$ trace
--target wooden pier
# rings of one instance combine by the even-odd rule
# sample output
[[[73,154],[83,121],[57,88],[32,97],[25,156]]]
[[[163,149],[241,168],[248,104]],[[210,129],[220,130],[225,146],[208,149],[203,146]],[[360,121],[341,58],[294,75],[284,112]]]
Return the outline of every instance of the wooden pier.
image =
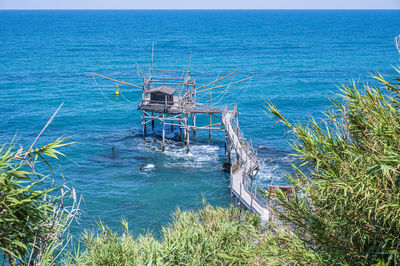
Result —
[[[190,149],[190,133],[195,135],[197,130],[205,129],[209,131],[209,138],[211,138],[211,130],[224,130],[226,135],[225,151],[228,157],[230,169],[230,187],[232,198],[237,205],[244,206],[260,215],[263,224],[274,219],[268,202],[258,195],[258,188],[254,181],[259,169],[258,155],[252,144],[243,137],[238,124],[238,113],[235,106],[234,110],[220,109],[213,106],[212,90],[222,88],[227,88],[231,85],[251,79],[252,77],[242,79],[221,85],[215,85],[238,71],[236,70],[222,77],[218,77],[213,81],[196,88],[196,81],[190,77],[190,59],[187,70],[169,70],[157,69],[153,67],[153,55],[152,57],[149,75],[145,76],[137,65],[137,69],[143,79],[143,85],[139,86],[95,73],[90,73],[94,76],[98,76],[115,82],[117,86],[116,95],[121,93],[118,88],[118,84],[128,85],[142,90],[142,98],[137,108],[142,114],[143,138],[146,138],[147,124],[151,123],[153,129],[155,121],[160,121],[162,125],[162,151],[165,151],[166,125],[171,126],[171,132],[176,127],[183,132],[183,137],[187,153]],[[199,115],[209,116],[209,124],[197,126],[196,116]],[[209,102],[204,103],[198,101],[198,96],[205,93],[209,93]]]
[[[257,213],[261,216],[261,221],[264,226],[266,222],[273,220],[272,212],[268,203],[258,196],[257,189],[254,179],[259,170],[259,166],[258,155],[256,151],[248,141],[243,136],[240,130],[236,111],[224,110],[222,117],[222,121],[226,137],[226,142],[229,148],[226,152],[230,162],[230,188],[232,197],[237,205],[242,205],[251,210]],[[231,160],[237,160],[233,163]]]

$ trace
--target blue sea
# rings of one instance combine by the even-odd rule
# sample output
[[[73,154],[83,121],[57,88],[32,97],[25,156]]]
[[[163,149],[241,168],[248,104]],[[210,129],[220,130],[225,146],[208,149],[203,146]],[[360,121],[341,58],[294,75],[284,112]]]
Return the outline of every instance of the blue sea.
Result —
[[[357,82],[372,82],[371,75],[377,72],[394,74],[393,66],[398,65],[400,57],[394,46],[394,37],[400,33],[400,11],[212,11],[0,11],[0,143],[10,142],[15,136],[15,142],[25,146],[30,145],[59,105],[65,103],[56,117],[39,140],[39,145],[66,135],[77,144],[61,149],[69,158],[62,158],[60,165],[68,186],[73,187],[83,196],[82,213],[78,224],[73,224],[73,232],[78,235],[82,230],[96,228],[95,222],[100,220],[114,229],[118,228],[120,219],[124,217],[129,221],[131,230],[136,234],[149,231],[157,234],[162,226],[171,221],[170,214],[178,207],[185,210],[201,208],[203,196],[210,204],[217,206],[230,206],[229,177],[221,168],[225,160],[223,131],[214,131],[210,142],[207,130],[191,137],[191,151],[187,155],[176,131],[167,133],[168,140],[165,153],[161,152],[161,128],[158,123],[153,131],[149,126],[147,140],[142,139],[141,114],[136,108],[142,92],[134,87],[121,85],[119,98],[114,95],[115,83],[93,77],[88,73],[93,72],[140,85],[141,81],[135,63],[148,74],[153,42],[155,68],[187,70],[190,55],[192,76],[200,86],[238,69],[237,74],[229,77],[225,83],[252,76],[253,80],[213,91],[214,104],[223,108],[226,103],[230,109],[236,102],[240,113],[239,122],[244,135],[252,140],[259,153],[261,168],[256,180],[262,185],[284,183],[286,173],[290,171],[290,137],[285,128],[266,116],[265,101],[270,99],[291,122],[304,123],[311,114],[320,120],[321,114],[330,104],[329,98],[337,97],[338,87],[353,80]],[[209,94],[200,99],[207,103]]]

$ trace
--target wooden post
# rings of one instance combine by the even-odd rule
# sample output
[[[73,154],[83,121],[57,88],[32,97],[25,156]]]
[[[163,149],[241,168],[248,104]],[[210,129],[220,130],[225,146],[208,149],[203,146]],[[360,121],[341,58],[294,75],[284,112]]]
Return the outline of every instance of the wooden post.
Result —
[[[189,153],[189,149],[190,139],[190,135],[188,131],[187,135],[186,148],[186,153]]]
[[[209,142],[211,139],[211,130],[212,120],[212,116],[210,113],[210,121],[209,134]]]
[[[182,136],[182,132],[181,121],[179,121],[179,141],[181,141]]]
[[[154,114],[152,111],[152,118],[153,116],[152,121],[152,130],[154,130]]]
[[[227,155],[227,145],[225,140],[225,155]]]
[[[165,115],[163,115],[163,122],[162,120],[163,124],[162,139],[162,151],[165,151]]]
[[[173,132],[174,128],[173,120],[171,120],[171,132]]]
[[[185,125],[184,132],[184,142],[186,145],[188,132],[187,127],[187,117],[185,117],[184,120],[184,127]]]
[[[143,139],[147,138],[146,137],[146,121],[144,111],[142,116],[143,130]]]

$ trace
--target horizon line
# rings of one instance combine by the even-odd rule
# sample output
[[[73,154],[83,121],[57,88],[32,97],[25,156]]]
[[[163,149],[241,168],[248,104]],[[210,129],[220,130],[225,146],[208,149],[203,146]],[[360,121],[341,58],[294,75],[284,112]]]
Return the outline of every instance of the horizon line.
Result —
[[[0,8],[0,11],[108,11],[106,10],[113,11],[225,11],[223,10],[230,11],[234,10],[237,11],[299,11],[355,11],[374,11],[372,10],[381,11],[388,11],[392,10],[395,11],[399,11],[400,7],[396,8],[140,8],[136,9],[124,8],[31,8],[27,9],[23,8]]]

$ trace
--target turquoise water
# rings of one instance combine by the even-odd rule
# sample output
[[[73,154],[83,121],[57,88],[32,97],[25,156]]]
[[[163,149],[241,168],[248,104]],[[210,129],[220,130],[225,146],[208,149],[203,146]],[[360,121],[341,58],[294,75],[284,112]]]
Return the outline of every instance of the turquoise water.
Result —
[[[209,143],[207,131],[191,138],[191,151],[188,155],[175,133],[168,132],[168,144],[164,153],[160,153],[160,124],[153,132],[150,128],[145,142],[141,135],[141,115],[136,109],[141,94],[135,88],[120,86],[122,94],[118,99],[114,95],[114,84],[97,79],[98,87],[88,72],[96,72],[140,85],[135,62],[147,73],[150,60],[152,42],[155,42],[155,64],[157,68],[185,69],[192,53],[192,75],[200,85],[214,80],[218,74],[225,75],[238,68],[235,80],[254,75],[254,80],[230,87],[219,105],[238,103],[240,124],[244,135],[252,139],[259,152],[262,168],[257,178],[260,184],[267,184],[272,176],[274,185],[281,183],[288,168],[289,157],[288,138],[282,126],[277,126],[263,113],[265,99],[271,99],[291,121],[303,122],[309,114],[318,116],[329,103],[328,97],[335,97],[337,86],[352,79],[364,81],[375,71],[393,74],[391,66],[399,63],[399,56],[394,47],[394,36],[400,33],[400,11],[0,11],[0,142],[8,142],[16,135],[17,142],[26,145],[30,144],[59,105],[65,103],[57,117],[39,141],[43,144],[60,136],[70,136],[77,144],[63,150],[74,163],[62,158],[62,170],[69,184],[84,196],[83,211],[79,225],[74,225],[75,232],[85,228],[93,228],[98,218],[115,229],[121,217],[126,217],[135,234],[148,230],[157,233],[161,226],[170,221],[170,214],[175,208],[192,209],[200,207],[203,195],[212,205],[228,206],[230,202],[229,176],[220,169],[224,161],[224,134],[215,132]]]

